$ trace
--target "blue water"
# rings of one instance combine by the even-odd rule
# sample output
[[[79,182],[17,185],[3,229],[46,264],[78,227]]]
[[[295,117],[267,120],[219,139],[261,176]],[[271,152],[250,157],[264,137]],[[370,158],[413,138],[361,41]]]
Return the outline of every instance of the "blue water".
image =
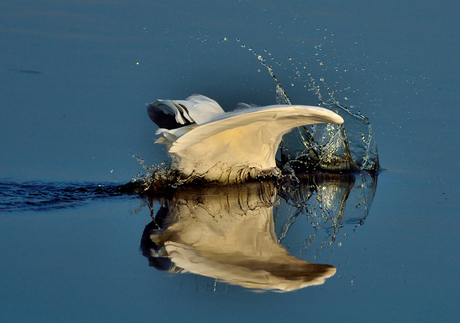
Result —
[[[459,298],[458,260],[459,192],[458,108],[458,3],[454,1],[417,1],[386,3],[371,1],[304,2],[237,2],[233,1],[146,3],[136,1],[59,3],[28,1],[3,1],[1,14],[0,111],[0,182],[29,185],[33,194],[17,200],[8,212],[0,212],[0,322],[121,321],[302,321],[393,321],[408,322],[459,321],[460,313],[455,301]],[[228,112],[240,102],[268,105],[277,102],[273,80],[253,52],[264,56],[294,104],[318,104],[318,95],[309,89],[312,76],[325,97],[329,88],[340,103],[370,118],[383,168],[368,213],[358,208],[359,194],[350,193],[339,228],[304,210],[299,213],[281,197],[274,213],[276,236],[282,236],[286,224],[291,226],[279,243],[293,256],[312,263],[330,264],[338,270],[321,285],[286,293],[258,292],[195,274],[174,274],[149,267],[149,261],[139,250],[144,229],[152,220],[148,201],[136,195],[100,194],[99,185],[118,187],[144,171],[135,157],[143,158],[147,166],[168,159],[164,149],[153,144],[156,128],[146,115],[145,104],[158,99],[183,99],[196,92],[213,98]],[[72,190],[64,204],[57,204],[40,195],[51,190]],[[161,205],[156,200],[152,210],[155,216]],[[12,189],[2,185],[2,193]]]

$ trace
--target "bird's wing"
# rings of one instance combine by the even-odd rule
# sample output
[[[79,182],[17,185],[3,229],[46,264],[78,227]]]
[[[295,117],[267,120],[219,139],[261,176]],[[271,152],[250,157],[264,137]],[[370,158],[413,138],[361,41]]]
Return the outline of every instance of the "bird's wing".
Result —
[[[273,105],[264,107],[246,109],[218,115],[209,121],[183,135],[175,141],[169,151],[172,153],[178,152],[221,132],[240,127],[249,126],[256,122],[270,128],[273,138],[264,138],[268,141],[271,140],[274,142],[281,135],[287,132],[291,129],[299,126],[317,123],[334,123],[339,124],[343,123],[343,119],[337,114],[327,109],[311,106]]]
[[[170,100],[157,100],[147,106],[147,112],[151,120],[155,123],[162,129],[176,129],[194,123],[193,119],[189,115],[187,109],[182,105],[178,104],[174,101]]]
[[[205,96],[196,94],[189,97],[184,101],[175,101],[181,103],[185,105],[191,118],[199,125],[201,125],[219,116],[224,114],[225,112],[217,102]]]
[[[224,111],[217,102],[203,95],[193,95],[185,100],[158,100],[148,105],[147,110],[150,119],[161,128],[166,129],[174,129],[195,123],[200,125],[224,113]]]

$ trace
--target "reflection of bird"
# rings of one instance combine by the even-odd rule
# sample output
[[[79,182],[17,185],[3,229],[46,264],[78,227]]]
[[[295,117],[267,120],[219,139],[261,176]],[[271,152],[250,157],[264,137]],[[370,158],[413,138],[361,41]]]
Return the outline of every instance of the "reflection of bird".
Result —
[[[185,100],[158,100],[147,106],[149,117],[161,128],[156,132],[163,136],[156,141],[167,145],[172,162],[172,168],[180,171],[183,176],[198,176],[210,181],[229,182],[243,181],[252,177],[259,175],[261,171],[269,171],[276,168],[275,155],[283,135],[292,129],[299,126],[317,123],[343,123],[343,119],[332,111],[318,107],[295,105],[275,105],[263,107],[244,106],[245,108],[226,113],[214,100],[201,95],[194,95]]]
[[[273,215],[273,206],[276,195],[276,190],[271,180],[237,185],[190,187],[177,190],[172,199],[165,199],[155,219],[155,225],[146,227],[141,245],[144,255],[148,256],[152,265],[164,270],[176,271],[180,268],[184,271],[218,279],[228,283],[253,289],[283,291],[291,291],[310,286],[323,284],[325,280],[335,274],[336,268],[330,265],[310,263],[291,255],[277,240]]]

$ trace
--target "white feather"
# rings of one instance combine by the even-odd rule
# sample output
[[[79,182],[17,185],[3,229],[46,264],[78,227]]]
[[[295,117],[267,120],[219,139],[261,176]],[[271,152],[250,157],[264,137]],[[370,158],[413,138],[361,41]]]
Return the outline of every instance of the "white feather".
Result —
[[[317,123],[343,123],[343,119],[332,111],[319,107],[296,105],[275,105],[263,107],[251,107],[246,109],[225,113],[215,101],[200,95],[193,95],[185,101],[169,101],[179,105],[184,105],[188,114],[196,123],[172,130],[160,129],[156,133],[162,134],[165,139],[157,142],[165,143],[168,147],[172,162],[172,167],[178,170],[185,176],[196,175],[212,181],[229,182],[241,181],[250,178],[254,169],[262,171],[276,168],[275,156],[283,135],[295,127]],[[242,177],[242,171],[249,172]]]
[[[220,106],[217,102],[205,96],[196,94],[187,98],[187,100],[176,100],[175,102],[182,105],[186,107],[190,116],[196,124],[200,125],[207,122],[213,118],[218,116],[224,114],[225,112]]]

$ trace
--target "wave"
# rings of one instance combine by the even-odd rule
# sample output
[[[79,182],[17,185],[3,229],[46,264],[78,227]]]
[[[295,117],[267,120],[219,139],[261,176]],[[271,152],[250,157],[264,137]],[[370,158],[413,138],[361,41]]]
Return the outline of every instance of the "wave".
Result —
[[[40,211],[44,211],[52,209],[63,209],[78,206],[96,200],[100,200],[112,197],[117,197],[126,196],[126,193],[130,193],[129,186],[112,183],[64,182],[53,182],[31,181],[24,182],[0,181],[0,212]]]

